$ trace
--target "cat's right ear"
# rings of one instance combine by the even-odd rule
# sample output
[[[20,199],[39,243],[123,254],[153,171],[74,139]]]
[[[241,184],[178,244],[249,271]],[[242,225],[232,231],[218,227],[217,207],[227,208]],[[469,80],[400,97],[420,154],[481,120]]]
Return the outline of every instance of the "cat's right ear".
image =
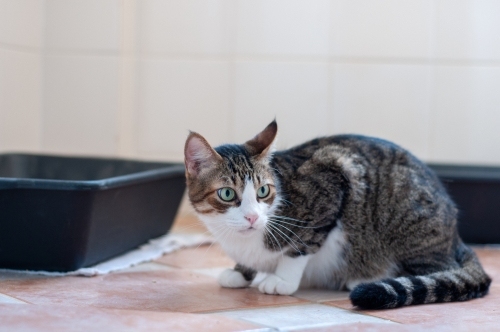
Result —
[[[184,152],[185,156],[186,176],[192,177],[196,177],[200,173],[202,169],[207,168],[213,165],[222,160],[222,158],[210,145],[202,136],[194,132],[190,132],[185,144]]]
[[[265,158],[269,157],[273,153],[275,149],[275,140],[277,133],[278,128],[276,120],[273,120],[263,131],[258,134],[252,139],[246,142],[245,146],[251,155],[257,156],[260,158],[264,157]]]

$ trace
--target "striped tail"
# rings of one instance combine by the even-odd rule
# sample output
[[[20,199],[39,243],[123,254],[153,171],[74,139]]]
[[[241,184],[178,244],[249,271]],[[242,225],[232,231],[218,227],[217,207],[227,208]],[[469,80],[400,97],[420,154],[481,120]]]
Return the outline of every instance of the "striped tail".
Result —
[[[428,275],[403,277],[382,280],[378,282],[367,283],[356,286],[350,294],[350,298],[353,305],[363,309],[387,309],[410,305],[444,302],[463,301],[481,297],[487,294],[491,281],[489,277],[482,268],[476,256],[472,250],[466,247],[466,251],[460,262],[462,267],[441,272],[432,273]]]

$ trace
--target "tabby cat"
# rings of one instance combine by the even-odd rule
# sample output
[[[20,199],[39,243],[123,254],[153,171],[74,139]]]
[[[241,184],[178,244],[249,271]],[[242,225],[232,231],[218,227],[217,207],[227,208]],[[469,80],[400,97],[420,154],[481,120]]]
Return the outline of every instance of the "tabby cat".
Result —
[[[474,252],[462,242],[457,232],[457,209],[434,173],[409,152],[394,144],[380,139],[353,135],[344,135],[319,138],[284,151],[274,152],[277,124],[274,120],[259,134],[242,145],[224,145],[214,148],[199,134],[191,132],[185,144],[185,163],[189,199],[199,217],[218,240],[223,249],[238,264],[220,275],[219,282],[222,287],[239,288],[249,286],[258,272],[266,272],[268,276],[257,286],[262,293],[287,295],[294,293],[300,286],[351,290],[350,299],[355,307],[370,309],[392,308],[415,304],[469,300],[487,294],[491,280],[482,268]]]

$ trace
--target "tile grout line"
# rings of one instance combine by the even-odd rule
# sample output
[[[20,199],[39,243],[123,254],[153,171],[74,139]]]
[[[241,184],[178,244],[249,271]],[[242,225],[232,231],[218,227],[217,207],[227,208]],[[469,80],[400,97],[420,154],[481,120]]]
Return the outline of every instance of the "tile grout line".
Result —
[[[34,55],[40,54],[41,51],[43,51],[43,46],[37,47],[27,46],[14,44],[12,43],[0,42],[0,49],[16,52],[26,53]]]
[[[331,304],[332,305],[325,304],[325,305],[333,307],[340,309],[346,310],[353,313],[359,314],[364,316],[373,317],[380,319],[385,320],[398,324],[405,324],[388,318],[385,318],[377,316],[361,311],[354,309],[348,309]],[[331,302],[336,302],[334,301],[328,301]]]
[[[500,59],[481,59],[422,57],[382,56],[360,56],[338,55],[297,55],[279,54],[275,55],[257,54],[241,54],[223,53],[217,54],[187,53],[145,52],[137,51],[137,55],[122,52],[118,50],[48,49],[44,53],[49,56],[95,56],[120,57],[124,56],[129,57],[135,57],[141,61],[155,60],[178,61],[204,61],[227,62],[280,62],[303,63],[329,63],[352,64],[370,64],[393,65],[424,65],[447,66],[469,66],[492,67],[500,67]],[[35,49],[31,49],[13,45],[0,43],[6,49],[10,49],[19,51],[32,53],[38,51]]]
[[[221,310],[214,310],[198,311],[194,313],[201,314],[215,314],[229,312],[245,311],[252,310],[256,310],[276,308],[289,307],[302,306],[319,305],[323,305],[325,304],[313,302],[308,300],[300,299],[296,298],[296,299],[304,301],[306,301],[306,303],[295,303],[281,304],[273,305],[273,304],[256,307],[248,308],[223,309]],[[350,310],[339,307],[333,306],[334,307],[341,310],[350,311]],[[272,295],[275,296],[279,296],[277,295]],[[329,305],[324,305],[327,306]]]
[[[17,304],[33,304],[25,300],[22,300],[14,296],[6,294],[7,293],[0,292],[0,304],[15,304],[17,303],[8,303],[10,302],[5,303],[1,301],[2,297],[4,297],[9,298],[21,302]]]

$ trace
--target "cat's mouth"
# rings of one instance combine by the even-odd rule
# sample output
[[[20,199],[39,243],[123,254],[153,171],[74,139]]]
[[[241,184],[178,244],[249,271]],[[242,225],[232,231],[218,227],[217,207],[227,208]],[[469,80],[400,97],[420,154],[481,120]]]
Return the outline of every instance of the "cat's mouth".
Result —
[[[238,231],[238,232],[245,235],[248,234],[250,234],[257,230],[257,229],[252,226],[249,227],[245,229],[241,230]]]

